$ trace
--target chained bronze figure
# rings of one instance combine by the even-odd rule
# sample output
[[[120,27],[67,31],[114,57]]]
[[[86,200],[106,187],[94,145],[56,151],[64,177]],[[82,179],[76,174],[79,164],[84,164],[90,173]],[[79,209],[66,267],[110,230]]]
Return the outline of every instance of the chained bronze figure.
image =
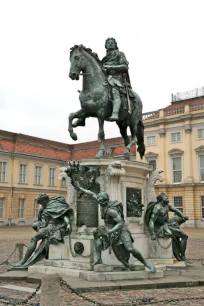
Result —
[[[71,225],[73,217],[73,211],[63,197],[53,197],[49,198],[46,194],[40,194],[36,202],[42,206],[38,214],[38,221],[34,222],[33,229],[37,232],[31,240],[26,253],[23,259],[18,263],[13,266],[13,268],[26,268],[45,258],[48,259],[49,245],[52,244],[58,244],[59,242],[64,243],[63,237],[71,233]],[[42,240],[38,247],[37,246],[37,241]]]

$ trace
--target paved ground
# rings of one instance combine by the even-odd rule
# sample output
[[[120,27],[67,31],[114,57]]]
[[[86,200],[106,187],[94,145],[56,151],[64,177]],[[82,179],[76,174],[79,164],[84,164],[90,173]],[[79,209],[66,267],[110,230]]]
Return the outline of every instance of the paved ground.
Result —
[[[129,285],[130,290],[119,290],[123,287],[120,281],[120,286],[115,290],[85,292],[81,294],[103,304],[100,305],[124,305],[124,303],[131,305],[136,305],[137,298],[151,298],[162,302],[150,304],[153,305],[165,305],[162,301],[174,298],[183,298],[202,297],[203,299],[197,300],[193,300],[177,301],[166,304],[169,305],[181,305],[185,306],[190,305],[195,306],[200,305],[204,305],[204,290],[204,286],[197,286],[196,279],[203,279],[202,285],[204,285],[204,267],[202,264],[204,260],[194,261],[192,265],[189,265],[187,275],[194,280],[188,283],[189,287],[179,288],[165,288],[157,289],[133,290],[135,284],[139,282],[129,282],[130,286]],[[0,257],[0,263],[7,259],[12,252],[15,246],[15,243],[22,241],[27,245],[34,232],[30,227],[19,227],[0,227],[0,244],[1,248]],[[187,256],[192,259],[204,259],[204,229],[188,229],[182,228],[189,236],[187,252]],[[60,306],[70,305],[71,306],[77,306],[81,305],[84,306],[93,305],[92,303],[85,301],[74,294],[61,290],[61,299],[59,303]],[[30,293],[19,290],[8,289],[0,287],[0,296],[7,296],[15,298],[23,299],[27,298]],[[11,284],[24,287],[34,288],[37,287],[37,284],[28,283],[25,281],[13,281],[8,283]],[[67,277],[66,279],[69,284],[79,283],[79,279],[75,279]],[[170,276],[163,278],[167,282],[175,282],[178,278]],[[39,294],[30,301],[34,302],[40,302],[40,296]],[[0,273],[4,273],[6,270],[6,265],[0,265]],[[9,261],[10,263],[15,262],[15,256],[13,255]],[[0,286],[8,285],[7,281],[0,282]],[[0,306],[6,305],[0,302]]]

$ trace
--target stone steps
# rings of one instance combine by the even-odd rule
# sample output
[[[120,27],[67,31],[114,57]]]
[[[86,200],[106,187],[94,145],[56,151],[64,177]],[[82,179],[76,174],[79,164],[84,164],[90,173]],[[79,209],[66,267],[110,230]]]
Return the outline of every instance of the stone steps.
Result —
[[[174,264],[170,265],[163,265],[161,264],[156,266],[157,271],[155,273],[151,273],[146,267],[145,271],[143,265],[138,266],[138,271],[115,271],[109,266],[103,265],[99,265],[95,266],[93,272],[93,267],[88,267],[92,269],[92,271],[83,269],[84,268],[77,269],[78,264],[76,265],[67,261],[62,260],[50,261],[45,261],[43,264],[38,264],[31,266],[28,270],[28,274],[39,273],[52,272],[56,272],[63,276],[69,276],[78,277],[85,280],[92,282],[106,281],[129,280],[152,279],[162,278],[165,276],[173,276],[180,275],[182,270],[184,273],[186,270],[186,266],[184,262],[178,262]]]

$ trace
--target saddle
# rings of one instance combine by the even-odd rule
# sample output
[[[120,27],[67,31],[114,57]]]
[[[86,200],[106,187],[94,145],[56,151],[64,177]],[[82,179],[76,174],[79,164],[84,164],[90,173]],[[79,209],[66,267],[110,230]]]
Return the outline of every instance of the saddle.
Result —
[[[126,110],[128,110],[129,109],[126,90],[124,87],[118,87],[119,93],[120,93],[121,103],[121,109]],[[135,96],[133,91],[130,87],[128,90],[129,98],[131,104],[131,108],[133,109],[136,101],[135,98]],[[112,88],[108,83],[109,97],[109,101],[112,101],[113,99],[112,91],[111,88]]]

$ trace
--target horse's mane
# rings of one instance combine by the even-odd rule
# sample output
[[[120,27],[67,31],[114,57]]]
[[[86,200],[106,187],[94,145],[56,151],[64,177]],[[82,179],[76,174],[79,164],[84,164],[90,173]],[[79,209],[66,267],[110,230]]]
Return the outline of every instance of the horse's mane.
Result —
[[[71,49],[70,47],[71,52],[70,50],[70,57],[71,57],[75,49],[79,48],[77,47],[82,47],[83,49],[84,50],[89,54],[97,61],[100,66],[102,66],[102,65],[97,53],[93,52],[92,49],[88,48],[84,47],[86,46],[80,45],[81,46],[77,45],[74,45]]]

